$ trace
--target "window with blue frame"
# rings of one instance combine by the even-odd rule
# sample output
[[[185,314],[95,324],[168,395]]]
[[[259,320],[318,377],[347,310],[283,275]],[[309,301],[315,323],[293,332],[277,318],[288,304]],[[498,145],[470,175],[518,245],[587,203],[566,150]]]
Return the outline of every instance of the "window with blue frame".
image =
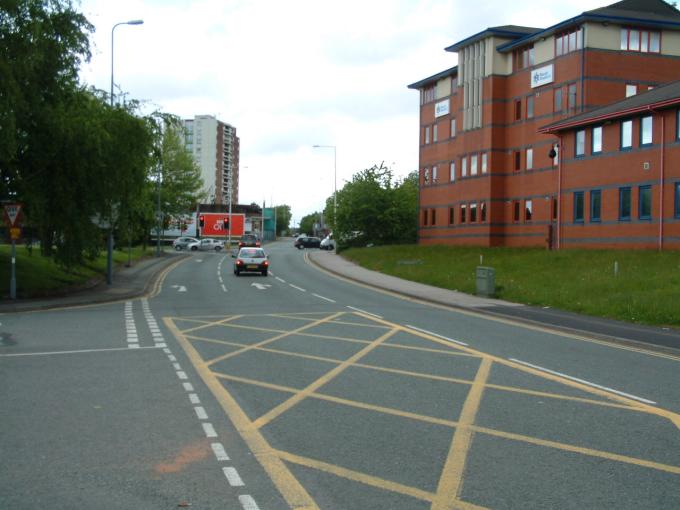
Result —
[[[632,148],[632,120],[626,120],[621,122],[621,127],[620,148],[623,150]]]
[[[573,215],[574,219],[574,223],[584,223],[584,192],[580,191],[581,192],[574,192],[574,213]]]
[[[592,153],[594,154],[602,152],[602,134],[603,130],[602,126],[597,126],[592,128]]]
[[[619,220],[624,221],[629,221],[631,217],[631,187],[623,187],[619,189]]]
[[[675,185],[675,215],[674,213],[675,218],[676,218],[680,219],[680,182],[676,182]]]
[[[585,130],[577,130],[575,137],[575,157],[583,156],[585,153],[585,145],[586,141]]]
[[[592,190],[590,193],[590,222],[601,222],[601,190]]]
[[[653,140],[653,128],[652,115],[640,118],[640,146],[651,145]]]
[[[645,185],[639,187],[638,214],[639,219],[651,219],[652,201],[651,185]]]

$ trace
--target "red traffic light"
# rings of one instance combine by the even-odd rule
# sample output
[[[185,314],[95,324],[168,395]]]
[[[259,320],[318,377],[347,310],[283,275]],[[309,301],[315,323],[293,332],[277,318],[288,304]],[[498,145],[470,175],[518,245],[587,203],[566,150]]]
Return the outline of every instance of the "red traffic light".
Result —
[[[228,230],[229,228],[229,218],[224,218],[223,221],[223,225],[225,230]]]
[[[200,227],[204,227],[204,217],[205,216],[201,215],[199,217],[199,225]]]

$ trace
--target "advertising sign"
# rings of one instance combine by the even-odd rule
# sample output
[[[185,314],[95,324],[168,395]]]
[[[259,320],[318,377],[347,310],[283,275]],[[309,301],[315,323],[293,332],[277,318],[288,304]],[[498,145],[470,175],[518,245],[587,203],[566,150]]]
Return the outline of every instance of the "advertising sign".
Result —
[[[201,237],[225,237],[229,232],[225,231],[223,224],[224,219],[230,216],[228,213],[199,213],[199,217],[203,215],[204,225],[201,229]],[[232,237],[233,236],[240,236],[244,234],[245,216],[244,214],[231,214],[230,227]]]
[[[532,88],[544,85],[550,83],[554,82],[553,69],[553,64],[552,64],[536,69],[531,72],[531,86]]]
[[[441,116],[446,115],[450,113],[450,106],[449,99],[446,99],[435,104],[435,118],[437,118]]]

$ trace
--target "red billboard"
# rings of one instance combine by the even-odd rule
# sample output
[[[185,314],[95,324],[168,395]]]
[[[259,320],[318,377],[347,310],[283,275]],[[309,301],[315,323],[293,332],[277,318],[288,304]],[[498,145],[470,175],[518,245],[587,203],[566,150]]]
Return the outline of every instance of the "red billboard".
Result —
[[[201,236],[206,237],[226,237],[229,233],[229,231],[225,231],[224,224],[223,225],[224,219],[229,217],[229,213],[199,213],[199,219],[203,217],[203,226],[201,229]],[[244,214],[232,214],[229,225],[230,225],[231,237],[239,237],[244,234],[245,216]]]

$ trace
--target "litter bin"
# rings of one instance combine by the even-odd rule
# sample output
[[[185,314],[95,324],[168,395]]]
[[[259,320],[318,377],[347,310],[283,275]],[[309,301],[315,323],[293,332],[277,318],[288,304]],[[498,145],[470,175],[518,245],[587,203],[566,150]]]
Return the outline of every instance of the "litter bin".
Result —
[[[476,269],[476,290],[478,296],[489,297],[495,297],[495,272],[494,268],[490,267],[478,266]]]

